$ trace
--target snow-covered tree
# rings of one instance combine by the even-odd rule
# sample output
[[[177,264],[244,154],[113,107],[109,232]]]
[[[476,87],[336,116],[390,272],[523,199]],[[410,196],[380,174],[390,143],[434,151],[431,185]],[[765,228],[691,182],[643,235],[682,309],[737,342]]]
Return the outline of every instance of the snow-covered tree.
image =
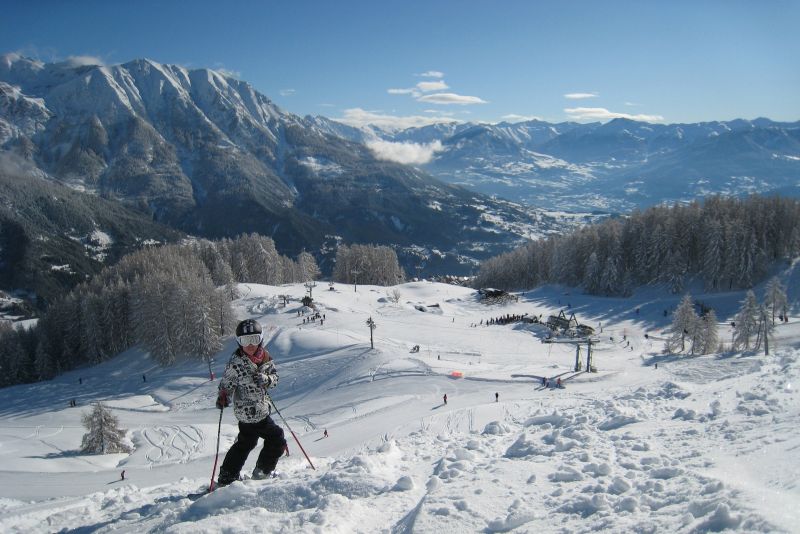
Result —
[[[716,219],[709,222],[705,237],[705,247],[702,260],[703,261],[702,272],[706,288],[713,290],[719,289],[723,270],[723,235],[722,226]]]
[[[608,296],[614,295],[619,293],[622,285],[621,281],[622,277],[618,264],[619,260],[618,256],[611,255],[606,258],[605,264],[601,278],[601,293]]]
[[[321,272],[315,259],[310,253],[304,251],[299,254],[297,258],[299,281],[304,282],[318,280],[321,274]]]
[[[683,290],[684,286],[685,269],[686,261],[679,249],[670,254],[664,267],[663,276],[664,281],[667,283],[672,293],[679,293]]]
[[[120,453],[129,453],[133,450],[124,440],[126,431],[120,428],[118,419],[102,403],[97,402],[89,413],[83,414],[82,421],[88,432],[82,438],[81,451],[89,453],[99,454]]]
[[[760,314],[759,306],[754,293],[751,289],[743,300],[740,310],[736,315],[734,319],[734,332],[733,347],[735,350],[742,349],[750,349],[751,338],[757,334],[759,328]]]
[[[623,294],[637,285],[659,282],[664,283],[674,292],[681,292],[687,277],[701,274],[708,290],[748,288],[762,279],[772,261],[782,258],[793,259],[800,252],[800,201],[793,199],[752,196],[745,200],[718,196],[685,205],[656,206],[644,212],[635,211],[625,219],[610,218],[598,224],[581,227],[570,233],[528,242],[517,250],[484,261],[476,279],[476,287],[496,287],[509,290],[534,287],[543,283],[556,283],[582,287],[591,294]]]
[[[766,306],[762,305],[759,307],[758,318],[758,326],[756,340],[753,349],[758,351],[764,344],[765,348],[768,346],[768,337],[770,337],[775,327],[774,323],[770,321],[768,311]]]
[[[694,308],[694,304],[690,295],[686,294],[674,313],[673,321],[670,329],[671,335],[666,344],[666,351],[671,352],[684,352],[686,338],[695,339],[699,319]]]
[[[706,314],[699,318],[693,339],[693,353],[698,354],[709,354],[715,352],[719,345],[717,318],[714,310],[708,310]]]
[[[385,246],[357,245],[348,246],[342,245],[337,248],[335,268],[333,274],[333,279],[338,282],[380,285],[385,286],[393,286],[405,280],[405,275],[399,264],[396,252],[392,248]]]
[[[584,288],[588,294],[595,294],[600,288],[602,272],[602,267],[598,259],[596,252],[592,252],[588,259],[584,276]]]
[[[764,304],[771,313],[771,321],[774,326],[776,314],[784,316],[787,312],[787,306],[788,304],[786,292],[778,277],[773,277],[766,285],[764,297]]]

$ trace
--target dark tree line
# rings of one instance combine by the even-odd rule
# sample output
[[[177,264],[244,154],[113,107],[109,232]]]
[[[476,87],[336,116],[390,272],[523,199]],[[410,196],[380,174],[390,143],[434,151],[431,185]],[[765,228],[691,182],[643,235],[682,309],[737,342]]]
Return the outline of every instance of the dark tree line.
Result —
[[[47,379],[84,364],[96,364],[140,343],[161,364],[169,364],[187,356],[205,360],[220,350],[222,339],[232,333],[233,317],[230,302],[235,296],[235,282],[248,282],[275,285],[306,280],[320,273],[311,254],[301,254],[297,262],[278,254],[271,238],[253,234],[215,242],[205,241],[146,248],[125,256],[116,265],[107,268],[51,305],[32,329],[15,329],[0,320],[0,386]]]
[[[696,201],[685,205],[659,206],[635,212],[628,217],[609,219],[562,236],[553,236],[528,243],[513,251],[493,258],[483,263],[475,281],[476,287],[495,287],[508,290],[530,288],[549,282],[584,288],[587,293],[598,295],[627,295],[637,286],[654,283],[665,283],[676,293],[682,291],[687,277],[700,276],[709,291],[749,288],[766,277],[770,265],[777,260],[800,256],[800,201],[790,198],[754,196],[744,199],[714,196],[702,202]]]

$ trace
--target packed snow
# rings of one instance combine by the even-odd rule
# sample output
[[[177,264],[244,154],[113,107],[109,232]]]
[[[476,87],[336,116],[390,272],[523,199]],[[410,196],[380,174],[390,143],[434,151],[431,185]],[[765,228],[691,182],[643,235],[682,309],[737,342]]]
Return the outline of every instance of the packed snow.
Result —
[[[668,316],[682,298],[650,287],[627,299],[595,298],[551,286],[514,295],[518,298],[486,304],[473,289],[422,281],[389,288],[335,284],[312,295],[322,320],[310,322],[299,301],[307,290],[301,284],[277,287],[243,284],[234,305],[239,317],[261,320],[281,378],[272,398],[311,460],[306,459],[288,429],[289,456],[282,457],[275,478],[237,482],[197,498],[209,484],[214,464],[220,411],[214,408],[217,380],[234,346],[231,339],[209,365],[192,361],[161,368],[141,351],[132,350],[99,365],[66,373],[51,381],[0,390],[0,532],[322,532],[326,533],[555,532],[796,532],[800,523],[800,396],[800,326],[794,271],[789,279],[792,318],[776,327],[768,356],[761,353],[726,353],[698,357],[662,355]],[[597,329],[592,362],[597,372],[575,372],[576,347],[568,343],[541,343],[548,333],[543,325],[520,321],[486,326],[487,320],[508,315],[547,316],[562,310]],[[88,455],[80,452],[82,416],[94,401],[104,401],[119,420],[135,450],[130,454]],[[731,341],[729,324],[744,293],[696,295],[718,312],[721,339]],[[222,411],[219,462],[236,437],[236,422],[230,409]],[[373,350],[366,321],[376,321]],[[242,474],[251,473],[257,454],[254,450]],[[586,368],[586,345],[581,348],[581,366]],[[283,307],[278,295],[292,296]]]

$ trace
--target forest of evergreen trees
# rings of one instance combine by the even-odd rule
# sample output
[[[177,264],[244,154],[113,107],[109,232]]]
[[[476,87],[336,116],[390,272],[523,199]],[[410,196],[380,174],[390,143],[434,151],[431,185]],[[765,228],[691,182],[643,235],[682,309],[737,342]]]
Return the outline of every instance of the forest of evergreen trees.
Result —
[[[84,364],[96,364],[140,343],[161,364],[168,364],[185,357],[208,358],[220,350],[222,338],[231,334],[234,320],[230,306],[237,281],[275,285],[308,280],[320,275],[314,256],[301,252],[296,262],[277,253],[272,239],[252,234],[215,242],[203,241],[143,249],[123,257],[117,264],[104,270],[51,305],[32,329],[15,329],[8,322],[0,321],[0,386],[47,379]]]
[[[312,254],[303,252],[294,260],[279,254],[272,239],[254,234],[213,242],[204,240],[143,249],[128,255],[50,305],[33,329],[16,329],[7,321],[0,322],[0,386],[47,379],[84,364],[96,364],[138,344],[164,365],[186,357],[207,359],[220,350],[222,339],[231,334],[234,320],[230,306],[237,281],[274,285],[318,279],[320,271]],[[664,282],[674,292],[681,292],[687,277],[701,277],[708,291],[749,288],[765,278],[773,262],[800,256],[800,201],[794,199],[753,196],[744,200],[718,196],[685,205],[661,206],[579,229],[571,233],[530,242],[516,250],[484,262],[476,278],[475,287],[495,287],[508,290],[532,288],[548,282],[584,288],[587,293],[601,295],[626,295],[639,285]],[[406,280],[392,247],[364,245],[340,246],[337,251],[333,281],[390,286]],[[716,342],[712,331],[690,340],[693,353],[710,351]],[[681,351],[687,342],[681,333]]]
[[[332,278],[335,282],[390,286],[402,283],[405,279],[405,274],[399,263],[395,250],[386,246],[362,245],[355,244],[351,246],[340,245],[337,250]]]
[[[554,283],[583,288],[589,294],[610,296],[629,295],[636,286],[663,282],[675,293],[681,292],[688,277],[701,277],[708,291],[750,288],[767,276],[770,265],[777,260],[794,258],[800,254],[800,200],[787,198],[755,196],[744,199],[714,196],[703,201],[682,205],[652,207],[642,212],[636,211],[628,217],[609,219],[597,224],[584,227],[567,235],[554,236],[530,242],[514,251],[493,258],[483,263],[475,281],[475,287],[493,287],[509,290],[534,288],[541,284]]]

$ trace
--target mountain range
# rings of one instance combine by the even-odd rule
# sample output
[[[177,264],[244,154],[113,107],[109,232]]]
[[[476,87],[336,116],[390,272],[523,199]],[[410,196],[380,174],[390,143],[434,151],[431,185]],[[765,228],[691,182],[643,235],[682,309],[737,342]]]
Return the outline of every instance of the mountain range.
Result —
[[[573,211],[601,211],[622,213],[664,202],[683,201],[718,193],[732,195],[755,193],[800,196],[800,122],[777,122],[767,119],[720,121],[689,124],[656,124],[619,118],[603,123],[549,122],[534,120],[525,122],[492,124],[454,123],[396,130],[368,126],[358,128],[320,117],[314,117],[318,129],[369,145],[377,141],[433,147],[429,159],[419,163],[419,167],[444,181],[535,207],[548,207]]]
[[[8,245],[23,227],[26,243],[40,243],[53,236],[74,243],[92,234],[109,236],[104,241],[130,244],[179,239],[184,235],[220,238],[253,231],[273,238],[281,254],[315,253],[324,272],[328,272],[338,242],[387,244],[396,248],[402,263],[409,272],[469,274],[481,260],[507,250],[530,238],[561,231],[598,218],[665,201],[682,200],[710,193],[781,193],[796,196],[800,190],[800,123],[779,123],[764,119],[679,125],[650,124],[622,119],[590,124],[532,121],[513,124],[444,123],[402,130],[352,127],[325,117],[301,117],[284,111],[247,83],[211,69],[192,69],[140,59],[116,66],[46,63],[14,54],[0,55],[0,173],[5,184],[0,232],[7,245],[0,245],[1,289],[42,290],[42,283],[21,282],[8,274],[46,264],[83,277],[109,257],[83,246],[81,261],[55,247],[45,253],[29,247],[25,255]],[[43,198],[61,197],[89,218],[71,227],[51,209],[40,210]],[[408,165],[375,146],[429,146],[431,158]],[[136,221],[111,227],[105,214],[120,211],[117,220]],[[37,196],[18,193],[29,186],[38,191],[60,191]],[[48,293],[58,292],[64,284],[48,284]]]
[[[153,221],[186,234],[215,238],[255,232],[272,237],[282,253],[292,255],[306,249],[317,255],[326,271],[336,242],[389,244],[396,247],[406,267],[424,268],[426,272],[470,272],[479,260],[517,244],[525,237],[556,229],[559,223],[544,213],[445,183],[416,168],[380,159],[366,145],[324,132],[305,119],[281,110],[247,83],[208,69],[189,69],[142,59],[115,66],[44,63],[10,53],[0,57],[0,154],[22,160],[36,178],[135,209]]]

